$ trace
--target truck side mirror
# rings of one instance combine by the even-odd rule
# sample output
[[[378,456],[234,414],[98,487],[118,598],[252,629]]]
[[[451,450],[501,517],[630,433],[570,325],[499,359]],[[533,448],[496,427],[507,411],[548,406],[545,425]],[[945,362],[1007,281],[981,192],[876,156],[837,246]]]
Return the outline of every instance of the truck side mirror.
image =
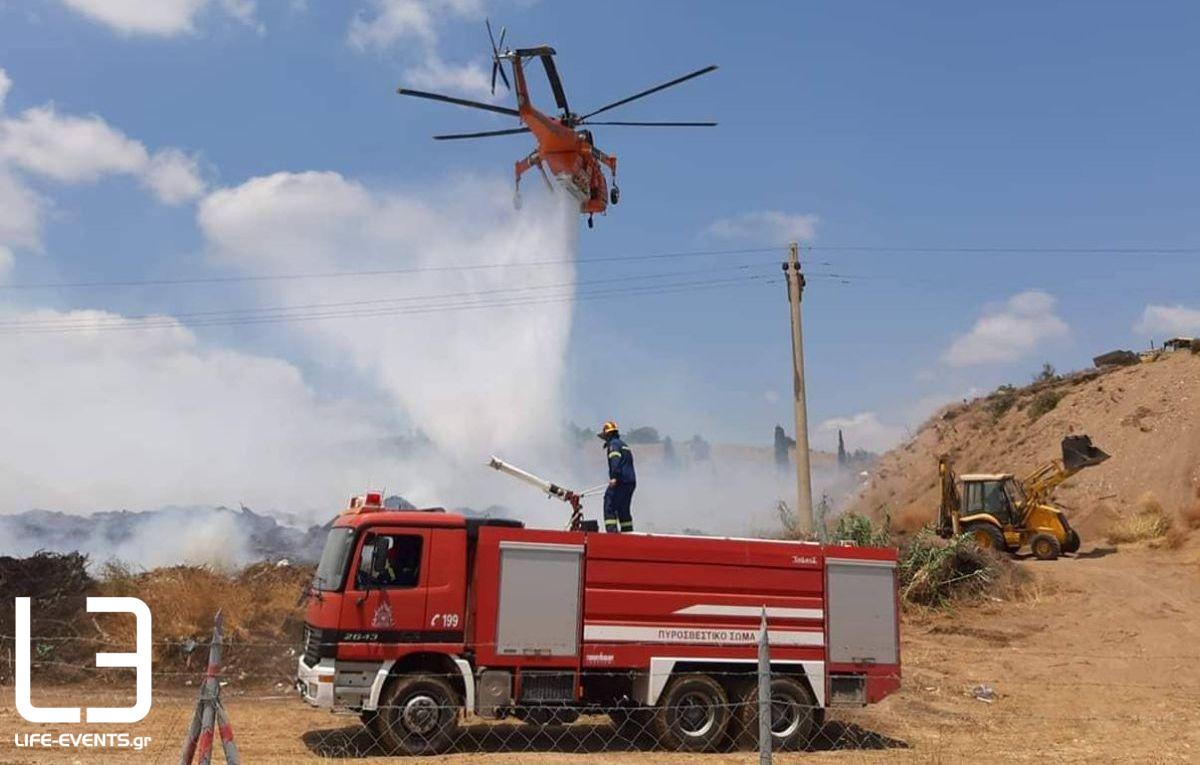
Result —
[[[374,556],[375,555],[374,536],[368,536],[364,541],[362,549],[359,567],[360,575],[364,573],[369,574],[373,572]]]
[[[388,556],[390,549],[390,539],[385,536],[376,536],[371,543],[371,553],[368,569],[373,579],[378,580],[386,571]],[[364,554],[368,551],[364,548]]]

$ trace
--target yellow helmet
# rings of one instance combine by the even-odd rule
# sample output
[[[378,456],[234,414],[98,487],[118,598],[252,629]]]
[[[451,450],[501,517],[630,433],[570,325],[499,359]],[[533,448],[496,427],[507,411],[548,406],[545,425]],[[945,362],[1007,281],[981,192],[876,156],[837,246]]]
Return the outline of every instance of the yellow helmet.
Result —
[[[616,434],[619,429],[617,423],[613,421],[606,421],[597,435],[601,438],[605,438],[612,434]]]

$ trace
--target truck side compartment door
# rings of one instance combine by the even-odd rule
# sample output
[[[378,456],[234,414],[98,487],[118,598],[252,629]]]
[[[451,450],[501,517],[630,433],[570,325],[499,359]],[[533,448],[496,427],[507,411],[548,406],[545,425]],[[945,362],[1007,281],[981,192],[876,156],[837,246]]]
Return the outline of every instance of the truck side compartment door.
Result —
[[[427,558],[428,576],[426,582],[427,598],[423,629],[428,633],[428,642],[463,643],[466,624],[466,565],[467,547],[466,532],[462,529],[439,529],[430,531],[430,552]]]

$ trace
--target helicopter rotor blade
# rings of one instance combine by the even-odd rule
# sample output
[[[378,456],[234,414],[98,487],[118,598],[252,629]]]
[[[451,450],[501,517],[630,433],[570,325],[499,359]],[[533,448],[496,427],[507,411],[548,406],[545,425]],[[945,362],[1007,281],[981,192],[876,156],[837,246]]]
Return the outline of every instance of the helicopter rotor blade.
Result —
[[[506,34],[506,27],[502,27],[499,43],[497,43],[490,25],[490,19],[484,19],[493,53],[493,65],[491,75],[491,91],[494,95],[497,74],[499,74],[507,88],[511,91],[511,87],[501,64],[500,57],[500,52],[503,47],[504,41]]]
[[[520,113],[514,109],[438,94],[402,88],[397,88],[397,94],[444,102],[467,107],[474,108],[506,115],[519,117]]]
[[[717,65],[711,65],[704,68],[622,99],[603,106],[581,117],[580,121],[625,104],[682,83],[686,81],[713,71],[717,69]]]
[[[556,102],[559,108],[566,114],[570,114],[569,108],[562,82],[552,56],[547,54],[542,54],[540,57],[543,65]]]
[[[501,78],[507,89],[511,91],[511,85],[502,64],[497,56],[497,59],[495,65],[499,72]],[[506,28],[502,28],[500,43],[501,48],[503,45],[506,32]]]
[[[671,127],[715,127],[719,123],[713,122],[656,122],[634,121],[595,121],[597,122],[586,121],[578,124],[588,125],[640,126]]]
[[[433,136],[433,140],[448,140],[469,139],[487,137],[511,135],[526,133],[531,132],[528,127],[512,129],[461,134],[446,134]]]

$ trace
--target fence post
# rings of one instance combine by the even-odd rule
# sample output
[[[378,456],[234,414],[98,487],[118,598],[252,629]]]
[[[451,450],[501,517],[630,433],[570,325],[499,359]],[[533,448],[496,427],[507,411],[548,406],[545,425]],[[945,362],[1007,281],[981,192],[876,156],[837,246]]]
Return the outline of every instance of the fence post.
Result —
[[[240,759],[233,738],[232,727],[220,699],[220,672],[222,653],[222,614],[219,610],[216,615],[205,678],[201,686],[197,706],[180,757],[180,765],[191,765],[193,758],[198,755],[199,765],[211,765],[215,737],[219,737],[226,761],[230,765],[240,765]]]
[[[758,639],[758,663],[757,667],[758,683],[758,719],[759,725],[758,736],[760,765],[771,765],[772,760],[771,723],[770,662],[766,606],[763,606],[761,616],[761,624]]]

